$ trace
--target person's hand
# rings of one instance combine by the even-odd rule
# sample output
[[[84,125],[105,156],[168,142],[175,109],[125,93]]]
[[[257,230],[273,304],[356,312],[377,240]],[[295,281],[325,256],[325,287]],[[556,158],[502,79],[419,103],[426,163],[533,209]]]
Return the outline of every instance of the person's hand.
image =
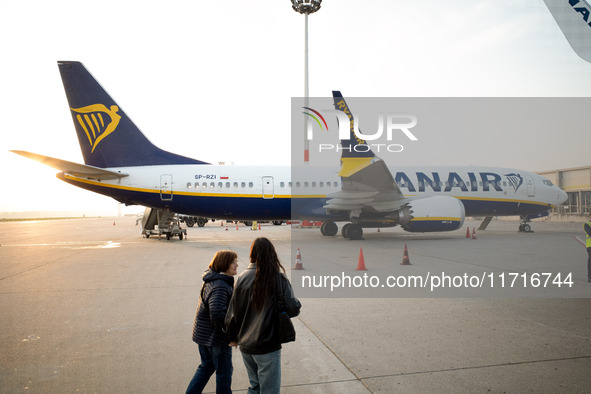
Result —
[[[238,343],[236,342],[231,342],[230,341],[229,346],[236,348],[238,347]]]

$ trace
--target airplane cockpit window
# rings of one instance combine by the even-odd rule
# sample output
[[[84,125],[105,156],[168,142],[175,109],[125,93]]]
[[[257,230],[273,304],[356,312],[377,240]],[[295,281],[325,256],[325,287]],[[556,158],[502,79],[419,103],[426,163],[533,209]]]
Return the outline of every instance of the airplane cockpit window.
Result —
[[[550,180],[544,179],[543,182],[545,185],[550,186],[554,186],[554,185]]]

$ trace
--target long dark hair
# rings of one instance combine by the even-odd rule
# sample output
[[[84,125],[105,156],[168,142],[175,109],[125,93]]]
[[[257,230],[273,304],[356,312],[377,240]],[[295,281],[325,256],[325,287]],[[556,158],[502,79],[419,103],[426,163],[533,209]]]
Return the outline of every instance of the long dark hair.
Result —
[[[254,308],[258,310],[262,309],[265,301],[276,287],[276,280],[281,269],[285,275],[285,268],[281,265],[274,247],[269,239],[261,237],[254,240],[251,246],[250,253],[250,262],[256,264],[256,271],[253,289],[252,303]]]

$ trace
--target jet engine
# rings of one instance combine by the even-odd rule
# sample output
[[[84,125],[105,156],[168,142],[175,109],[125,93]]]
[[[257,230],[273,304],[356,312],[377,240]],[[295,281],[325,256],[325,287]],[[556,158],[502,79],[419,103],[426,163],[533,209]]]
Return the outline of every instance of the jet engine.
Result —
[[[453,197],[445,196],[434,196],[413,200],[399,210],[397,220],[399,225],[405,230],[411,232],[424,232],[447,231],[452,231],[460,228],[463,224],[465,216],[465,209],[463,204],[460,200]]]

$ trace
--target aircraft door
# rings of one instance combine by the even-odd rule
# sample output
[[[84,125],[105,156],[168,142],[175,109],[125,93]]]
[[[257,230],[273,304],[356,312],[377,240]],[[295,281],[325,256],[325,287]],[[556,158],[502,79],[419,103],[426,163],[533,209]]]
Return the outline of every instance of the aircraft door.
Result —
[[[527,175],[526,174],[526,179],[527,187],[528,197],[534,197],[535,195],[535,184],[531,176]]]
[[[170,201],[173,199],[172,184],[172,175],[170,174],[163,174],[162,176],[161,174],[160,185],[160,193],[161,201]]]
[[[274,197],[274,182],[273,177],[269,176],[265,176],[263,177],[262,178],[262,194],[264,199],[273,199]]]

